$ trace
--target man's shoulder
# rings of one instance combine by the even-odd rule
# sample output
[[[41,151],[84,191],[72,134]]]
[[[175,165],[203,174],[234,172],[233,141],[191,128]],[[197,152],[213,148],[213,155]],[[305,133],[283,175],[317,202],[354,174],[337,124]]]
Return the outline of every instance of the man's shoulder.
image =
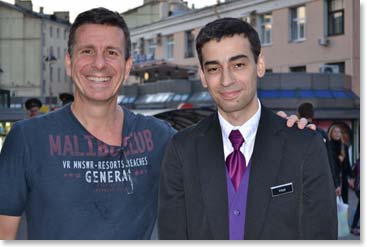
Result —
[[[203,135],[213,126],[214,122],[214,121],[218,121],[217,114],[216,112],[206,117],[197,123],[191,126],[177,132],[174,136],[174,139],[184,141],[182,140],[187,140],[189,141],[193,139]]]
[[[128,126],[131,131],[135,129],[141,129],[139,128],[149,129],[153,130],[157,132],[160,131],[175,132],[175,131],[169,123],[163,120],[157,118],[153,116],[149,116],[135,113],[128,109],[124,108],[124,116],[126,119],[126,123],[130,126]]]
[[[269,128],[276,132],[279,131],[280,135],[284,137],[289,141],[287,142],[293,142],[306,143],[310,141],[312,141],[316,138],[318,138],[318,132],[310,129],[309,128],[299,129],[296,123],[293,127],[287,127],[287,120],[281,117],[274,113],[270,110],[264,107],[261,118],[260,122],[265,125]]]
[[[57,122],[63,119],[65,119],[65,115],[66,113],[64,109],[61,109],[43,114],[32,118],[21,120],[16,122],[15,126],[17,126],[21,128],[31,128],[35,127],[42,128],[47,128],[47,126],[53,122]]]

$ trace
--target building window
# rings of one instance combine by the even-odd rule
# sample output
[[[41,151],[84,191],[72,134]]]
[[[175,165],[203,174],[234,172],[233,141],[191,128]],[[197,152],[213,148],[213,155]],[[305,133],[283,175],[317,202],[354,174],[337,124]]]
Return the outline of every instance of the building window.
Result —
[[[334,63],[328,63],[325,65],[329,65],[334,66],[338,68],[334,73],[340,73],[345,74],[345,62],[338,62]]]
[[[328,24],[328,36],[344,34],[344,13],[343,0],[328,0],[327,3]]]
[[[135,42],[132,43],[132,49],[131,47],[133,57],[135,58],[137,56],[138,52],[137,47],[137,43]]]
[[[154,39],[148,39],[147,41],[147,45],[146,49],[147,60],[154,60],[155,56],[155,52],[156,46]]]
[[[49,29],[50,33],[50,36],[52,39],[53,35],[53,28],[54,27],[50,26],[50,31]]]
[[[167,37],[166,35],[165,52],[165,58],[168,59],[173,59],[174,57],[174,36],[172,35],[168,35]]]
[[[50,60],[53,56],[54,58],[54,53],[53,46],[51,46],[49,50],[49,58]]]
[[[64,34],[64,40],[67,40],[67,29],[65,27]]]
[[[288,68],[290,69],[290,72],[306,72],[306,66],[296,66]]]
[[[139,45],[137,46],[139,46],[138,50],[138,54],[142,55],[143,56],[144,56],[145,48],[145,42],[144,38],[140,38],[139,41]]]
[[[60,31],[58,27],[56,30],[56,35],[58,39],[60,36]]]
[[[61,82],[61,68],[57,68],[57,82]]]
[[[194,39],[195,39],[193,30],[188,30],[190,31],[185,31],[185,58],[189,58],[194,57]]]
[[[267,14],[260,15],[260,35],[261,43],[264,44],[271,44],[272,40],[272,15],[271,13],[267,13]]]
[[[273,69],[269,68],[268,67],[265,71],[265,73],[272,73],[273,71]]]
[[[305,6],[300,6],[295,8],[291,8],[290,22],[291,36],[291,40],[293,41],[297,41],[304,40],[305,38],[306,15],[305,10],[306,12]]]
[[[60,47],[57,47],[57,59],[60,59],[61,58]]]

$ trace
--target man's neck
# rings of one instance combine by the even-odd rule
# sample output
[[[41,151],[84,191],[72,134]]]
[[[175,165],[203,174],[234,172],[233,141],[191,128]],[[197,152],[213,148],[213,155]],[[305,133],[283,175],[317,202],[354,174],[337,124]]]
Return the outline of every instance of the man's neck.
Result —
[[[108,144],[113,145],[120,145],[121,143],[122,128],[123,122],[123,111],[121,107],[117,104],[111,102],[111,104],[106,103],[102,104],[85,104],[77,99],[71,104],[71,109],[73,113],[80,123],[94,136]]]
[[[229,113],[225,112],[219,108],[218,110],[224,119],[234,126],[241,126],[248,121],[251,117],[255,115],[255,114],[259,108],[259,103],[260,105],[258,98],[256,97],[250,104],[243,109],[239,111],[231,112]]]

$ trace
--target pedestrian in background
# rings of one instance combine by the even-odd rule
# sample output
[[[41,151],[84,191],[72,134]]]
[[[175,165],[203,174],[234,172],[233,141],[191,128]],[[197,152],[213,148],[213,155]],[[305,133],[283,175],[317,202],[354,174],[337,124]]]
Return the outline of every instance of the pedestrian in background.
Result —
[[[351,166],[349,165],[349,161],[347,155],[346,156],[347,151],[346,147],[342,141],[342,135],[341,128],[337,125],[332,125],[328,131],[328,137],[330,141],[330,145],[333,159],[334,159],[336,176],[338,176],[340,181],[341,191],[341,195],[344,203],[348,204],[348,197],[349,183],[348,181],[351,174]]]
[[[59,96],[60,101],[61,99],[62,105],[63,106],[64,106],[69,103],[72,103],[74,100],[74,96],[72,94],[68,93],[61,93]]]
[[[357,159],[352,171],[352,178],[350,182],[350,185],[353,190],[354,190],[356,195],[358,199],[358,203],[355,209],[355,213],[354,214],[352,223],[351,228],[351,233],[355,235],[360,235],[360,227],[358,226],[360,219],[360,160],[359,158]]]
[[[26,99],[25,105],[26,111],[27,109],[27,114],[28,118],[30,118],[38,116],[40,113],[40,109],[42,106],[42,102],[37,98],[31,98],[27,100]]]

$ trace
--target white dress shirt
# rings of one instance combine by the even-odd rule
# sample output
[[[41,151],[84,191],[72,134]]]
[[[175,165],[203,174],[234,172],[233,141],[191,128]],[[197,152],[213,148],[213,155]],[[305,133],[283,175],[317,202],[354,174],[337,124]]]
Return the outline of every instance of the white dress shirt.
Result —
[[[258,104],[259,106],[257,112],[247,121],[243,125],[239,126],[234,126],[224,119],[222,115],[218,111],[219,120],[222,132],[222,137],[224,149],[224,161],[227,157],[233,151],[233,147],[231,141],[229,140],[229,136],[232,130],[236,130],[238,129],[241,133],[244,139],[245,140],[240,149],[240,151],[244,154],[246,161],[246,166],[247,166],[251,158],[254,149],[255,139],[257,131],[261,113],[261,105],[258,99]]]

